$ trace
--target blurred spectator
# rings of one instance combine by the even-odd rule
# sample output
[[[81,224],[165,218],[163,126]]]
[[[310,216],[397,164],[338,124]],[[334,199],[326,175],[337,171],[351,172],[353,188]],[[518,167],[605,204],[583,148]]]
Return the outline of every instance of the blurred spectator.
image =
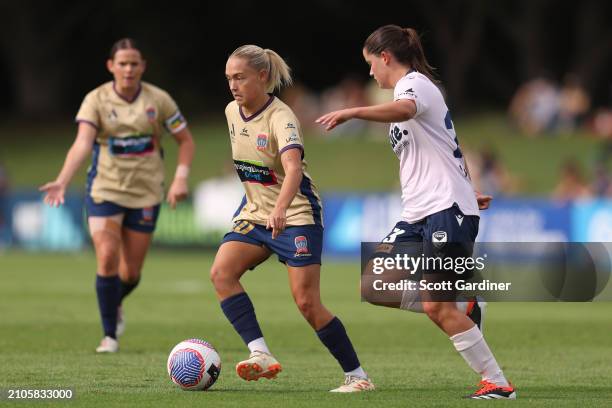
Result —
[[[592,119],[591,125],[591,129],[596,135],[608,140],[612,143],[612,109],[608,108],[599,108],[595,113]]]
[[[327,112],[352,107],[367,105],[366,93],[362,82],[354,76],[350,75],[345,78],[336,86],[323,92],[321,99],[322,111]],[[352,120],[337,127],[344,133],[357,133],[366,129],[366,122],[361,120]]]
[[[509,110],[510,116],[522,132],[529,135],[535,135],[556,129],[559,116],[560,102],[560,92],[557,86],[551,81],[543,77],[529,81],[521,86],[517,91],[512,99]]]
[[[559,116],[558,129],[562,131],[568,131],[573,132],[582,125],[591,105],[590,97],[584,88],[578,76],[570,73],[566,75],[559,97]]]
[[[464,151],[471,177],[476,188],[481,192],[495,196],[504,195],[510,195],[516,192],[518,186],[518,182],[516,178],[510,174],[497,155],[491,148],[485,148],[476,153],[469,151]]]
[[[4,229],[6,225],[5,219],[5,214],[8,209],[7,207],[9,182],[8,175],[2,162],[0,162],[0,249],[3,245],[3,237],[5,233]]]
[[[301,83],[295,83],[293,86],[284,88],[282,93],[281,98],[287,105],[291,107],[300,122],[302,129],[307,130],[315,126],[314,122],[318,117],[320,113],[318,109],[319,103],[317,96],[313,92],[308,89]]]
[[[594,195],[598,197],[612,197],[612,178],[607,163],[604,161],[600,160],[596,162],[594,174],[594,179],[591,185],[591,189]]]
[[[381,89],[374,78],[371,78],[365,89],[366,105],[373,105],[387,103],[393,100],[394,96],[393,93],[393,89]],[[367,126],[370,134],[375,138],[381,138],[385,139],[388,137],[389,129],[389,124],[380,122],[368,121]]]
[[[591,192],[585,180],[581,169],[578,163],[574,159],[569,159],[562,165],[560,178],[554,190],[553,195],[554,198],[562,200],[567,200],[591,197]]]

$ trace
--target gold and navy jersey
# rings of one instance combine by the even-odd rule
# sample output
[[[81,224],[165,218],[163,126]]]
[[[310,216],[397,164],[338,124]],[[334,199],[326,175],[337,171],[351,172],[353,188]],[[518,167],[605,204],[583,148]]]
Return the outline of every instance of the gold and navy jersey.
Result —
[[[239,177],[243,184],[246,194],[234,217],[234,222],[243,220],[264,226],[277,201],[285,175],[281,160],[282,153],[294,147],[302,151],[302,167],[303,177],[298,192],[287,210],[287,225],[292,226],[317,224],[322,226],[321,201],[318,192],[306,170],[307,165],[303,158],[303,145],[299,122],[289,107],[277,98],[271,95],[269,100],[260,110],[249,117],[245,117],[242,111],[235,101],[228,104],[225,111],[229,129],[234,165]]]
[[[87,191],[95,202],[110,201],[128,208],[140,208],[154,206],[162,201],[164,193],[163,189],[164,171],[160,141],[164,129],[172,133],[177,133],[184,129],[187,125],[176,104],[169,94],[157,87],[143,82],[137,95],[130,101],[126,100],[115,91],[113,82],[108,82],[91,91],[85,98],[76,117],[76,122],[88,122],[98,130],[93,152],[92,164],[88,172]]]

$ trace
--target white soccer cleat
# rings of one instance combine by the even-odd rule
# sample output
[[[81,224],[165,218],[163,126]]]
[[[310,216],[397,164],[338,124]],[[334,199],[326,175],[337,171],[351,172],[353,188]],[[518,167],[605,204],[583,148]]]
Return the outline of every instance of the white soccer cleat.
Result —
[[[275,379],[278,373],[282,371],[282,368],[279,362],[270,354],[258,351],[254,351],[250,354],[249,359],[239,362],[236,366],[236,372],[238,376],[247,381],[256,381],[260,378]]]
[[[113,337],[105,336],[101,341],[100,345],[96,348],[96,352],[99,353],[115,353],[119,351],[119,344],[117,340],[112,338]]]
[[[371,391],[375,390],[375,386],[369,378],[362,378],[354,376],[346,376],[344,384],[337,388],[330,391],[330,392],[345,393],[349,393],[367,391]]]
[[[117,318],[116,333],[117,337],[118,337],[124,334],[125,330],[125,321],[122,309],[122,306],[119,306],[117,312]]]

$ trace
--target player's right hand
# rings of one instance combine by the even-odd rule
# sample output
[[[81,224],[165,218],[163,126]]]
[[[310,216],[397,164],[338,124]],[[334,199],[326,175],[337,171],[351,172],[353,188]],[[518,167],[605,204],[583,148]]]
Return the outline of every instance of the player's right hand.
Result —
[[[275,207],[272,212],[268,218],[267,222],[266,229],[272,229],[272,239],[276,239],[286,228],[286,211],[287,210]]]
[[[489,208],[490,204],[490,203],[493,199],[493,197],[489,195],[485,195],[478,191],[475,191],[477,200],[478,206],[480,210],[485,210]]]
[[[325,126],[325,130],[329,131],[341,124],[354,117],[354,111],[350,108],[331,112],[324,115],[315,120],[315,123]]]
[[[39,191],[42,191],[46,193],[44,197],[44,202],[49,205],[53,207],[58,207],[64,203],[64,198],[66,186],[64,184],[57,181],[53,181],[45,184],[39,188]]]

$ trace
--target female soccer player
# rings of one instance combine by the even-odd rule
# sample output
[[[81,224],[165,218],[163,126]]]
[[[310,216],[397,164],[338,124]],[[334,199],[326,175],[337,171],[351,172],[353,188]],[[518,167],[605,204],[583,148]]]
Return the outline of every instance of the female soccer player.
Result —
[[[414,29],[388,25],[375,30],[367,39],[363,47],[363,55],[370,68],[370,73],[382,89],[394,89],[394,101],[374,106],[350,108],[332,112],[316,120],[328,130],[352,118],[391,123],[389,138],[393,149],[400,161],[400,180],[402,188],[402,219],[382,243],[409,242],[422,242],[426,256],[471,256],[472,246],[478,232],[479,210],[487,208],[492,197],[480,195],[473,190],[468,171],[454,131],[450,114],[440,91],[434,83],[431,67],[425,58],[418,34]],[[471,319],[457,309],[456,303],[437,297],[437,293],[421,292],[423,312],[450,337],[457,350],[471,367],[482,376],[481,387],[470,398],[485,399],[516,398],[515,390],[505,377],[481,333]],[[423,276],[426,281],[457,278],[455,274],[445,275],[443,271],[425,270]]]
[[[186,122],[173,99],[163,90],[140,80],[147,65],[138,47],[131,38],[118,40],[112,47],[107,65],[115,80],[105,83],[87,94],[76,117],[78,128],[76,139],[69,151],[62,169],[55,181],[43,185],[40,190],[45,192],[44,202],[52,206],[63,205],[65,191],[75,173],[92,151],[93,159],[88,172],[85,203],[90,231],[97,259],[96,289],[104,336],[96,352],[117,352],[119,347],[117,336],[121,331],[121,305],[124,298],[138,285],[144,260],[152,238],[164,193],[164,173],[161,141],[162,131],[165,126],[179,145],[177,170],[167,195],[167,201],[172,208],[188,194],[187,178],[194,151],[194,143]]]
[[[252,269],[274,253],[287,267],[291,292],[300,311],[345,372],[345,383],[332,392],[355,392],[375,389],[362,368],[343,324],[325,308],[320,299],[320,271],[323,229],[320,197],[306,170],[304,151],[299,123],[291,109],[271,93],[282,85],[291,83],[290,70],[284,60],[274,51],[253,45],[245,45],[234,51],[228,59],[226,66],[226,76],[234,100],[227,105],[225,112],[227,119],[235,169],[244,186],[246,194],[235,214],[233,231],[225,235],[211,269],[211,278],[224,313],[250,350],[250,357],[236,365],[237,375],[248,381],[263,378],[275,378],[282,367],[269,351],[257,320],[252,302],[239,281],[247,269]]]

